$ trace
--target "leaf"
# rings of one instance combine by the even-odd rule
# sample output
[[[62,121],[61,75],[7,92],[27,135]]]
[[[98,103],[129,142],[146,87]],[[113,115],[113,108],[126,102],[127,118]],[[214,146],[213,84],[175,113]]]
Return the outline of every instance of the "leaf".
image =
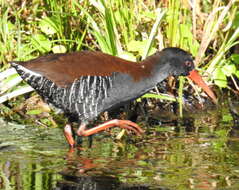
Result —
[[[53,53],[65,53],[67,51],[65,46],[61,45],[55,45],[52,49]]]
[[[43,34],[35,34],[31,39],[32,45],[37,49],[43,53],[49,52],[51,50],[51,46],[52,44],[50,40],[46,38]]]
[[[151,11],[144,11],[146,12],[142,12],[141,16],[143,16],[150,19],[150,21],[156,19],[156,15],[155,12]]]
[[[13,22],[8,21],[7,24],[7,28],[5,29],[7,29],[9,33],[13,31],[15,29],[15,25],[13,24],[11,23]]]
[[[227,64],[223,66],[222,69],[222,70],[225,75],[229,77],[230,76],[236,72],[236,66],[233,64]]]
[[[105,53],[111,54],[111,52],[110,45],[109,45],[104,37],[104,35],[103,35],[99,32],[95,30],[90,30],[90,32],[94,35],[96,39],[99,44],[101,51]]]
[[[48,118],[42,118],[41,117],[40,122],[48,126],[51,126],[55,124]]]
[[[137,163],[138,165],[143,166],[148,166],[148,162],[141,160],[140,159]]]
[[[29,44],[22,44],[19,48],[19,55],[25,59],[23,60],[29,60],[35,58],[35,56],[31,53],[35,51],[35,48],[32,48],[32,47],[31,43],[27,43]]]
[[[148,93],[144,95],[143,94],[142,98],[154,98],[166,100],[171,101],[176,101],[176,98],[172,96],[165,94],[158,94]]]
[[[41,111],[43,110],[35,109],[33,110],[28,110],[26,113],[26,114],[31,115],[37,115],[43,112]]]
[[[239,54],[232,54],[231,57],[232,61],[238,64],[239,64]]]
[[[138,40],[134,40],[130,41],[127,45],[127,47],[128,51],[137,52],[139,52],[137,53],[141,56],[143,56],[143,54],[145,50],[145,48],[149,40],[137,41]],[[157,49],[155,48],[150,48],[150,50],[148,54],[149,55],[151,55],[157,51]]]
[[[233,18],[233,22],[232,26],[234,29],[239,27],[239,13],[237,10],[234,20]]]
[[[44,18],[39,22],[39,26],[42,32],[48,35],[52,35],[56,33],[57,32],[56,25],[53,20],[54,19],[48,18],[50,17],[46,17]]]
[[[226,123],[226,122],[230,122],[234,120],[233,119],[231,115],[230,114],[226,114],[222,116],[222,121]]]
[[[114,21],[113,14],[112,10],[109,8],[105,8],[105,18],[106,28],[105,28],[107,32],[108,36],[108,44],[109,44],[111,49],[111,53],[112,55],[116,55],[118,54],[116,40],[116,25]]]
[[[123,52],[119,54],[119,58],[120,57],[127,60],[135,62],[136,61],[136,57],[131,53],[124,51]]]
[[[239,71],[238,69],[235,73],[235,74],[237,77],[238,79],[239,77]]]
[[[222,88],[223,88],[227,87],[227,80],[226,76],[222,70],[221,68],[216,68],[213,74],[214,81],[216,85]]]
[[[138,51],[139,53],[140,49],[142,49],[142,46],[146,44],[141,41],[131,40],[133,41],[130,41],[127,45],[128,52],[129,51],[137,52]]]
[[[148,37],[147,42],[145,46],[141,56],[142,56],[143,60],[144,59],[149,55],[150,55],[153,44],[153,42],[155,38],[156,34],[158,30],[159,25],[166,11],[163,11],[159,8],[156,9],[157,15],[157,17],[150,32],[149,39]]]

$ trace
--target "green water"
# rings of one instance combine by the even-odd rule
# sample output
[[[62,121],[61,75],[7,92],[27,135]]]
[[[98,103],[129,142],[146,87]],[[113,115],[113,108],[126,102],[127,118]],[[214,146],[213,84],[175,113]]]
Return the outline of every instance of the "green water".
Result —
[[[239,126],[234,126],[232,117],[227,109],[222,108],[221,110],[205,111],[201,113],[186,115],[191,118],[177,124],[151,125],[141,124],[146,131],[144,137],[134,138],[128,137],[120,141],[115,141],[112,137],[95,136],[92,148],[87,149],[87,137],[84,144],[85,150],[81,151],[69,152],[68,147],[63,136],[61,129],[55,128],[34,128],[30,126],[25,126],[9,124],[2,122],[0,126],[0,189],[9,190],[39,190],[64,189],[63,186],[69,186],[73,189],[84,189],[82,184],[90,183],[99,184],[94,186],[97,189],[107,190],[108,189],[116,189],[120,186],[129,187],[129,186],[140,187],[137,189],[170,189],[178,190],[193,189],[222,189],[239,190],[239,137],[236,135],[239,130]],[[96,181],[94,177],[98,177]]]

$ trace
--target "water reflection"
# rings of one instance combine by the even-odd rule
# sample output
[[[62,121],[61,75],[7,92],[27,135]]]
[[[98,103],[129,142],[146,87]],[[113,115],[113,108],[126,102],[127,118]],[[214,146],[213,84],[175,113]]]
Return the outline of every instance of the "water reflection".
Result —
[[[148,121],[154,121],[154,123],[148,127],[146,134],[143,138],[133,138],[129,136],[122,140],[117,142],[108,137],[99,136],[94,139],[92,148],[81,151],[68,152],[67,146],[63,137],[61,129],[34,128],[23,126],[15,126],[2,124],[0,127],[0,189],[13,190],[21,189],[38,190],[81,189],[129,189],[219,189],[239,189],[239,141],[238,136],[231,136],[233,130],[238,128],[234,122],[229,109],[222,108],[219,110],[205,111],[202,113],[189,113],[186,119],[179,121],[174,120],[173,124],[168,122],[163,124],[159,122],[155,122],[159,116],[156,115]],[[86,143],[82,145],[87,147],[87,138]]]
[[[1,160],[0,165],[0,189],[10,190],[15,189],[21,189],[28,190],[41,189],[50,190],[54,187],[57,180],[61,179],[61,176],[55,173],[53,173],[49,171],[41,171],[41,168],[43,168],[47,167],[47,164],[41,163],[29,163],[22,160],[22,161],[18,162],[10,161],[2,162]]]
[[[145,185],[129,185],[121,183],[118,178],[109,176],[77,176],[63,175],[64,180],[58,181],[55,189],[53,190],[150,190],[150,187],[149,187]],[[161,188],[157,188],[158,190]]]

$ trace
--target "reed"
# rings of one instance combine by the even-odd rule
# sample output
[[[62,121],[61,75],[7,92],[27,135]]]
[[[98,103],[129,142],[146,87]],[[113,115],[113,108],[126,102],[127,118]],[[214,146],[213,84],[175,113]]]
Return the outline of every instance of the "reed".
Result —
[[[236,78],[239,74],[235,61],[228,61],[228,52],[238,43],[239,27],[237,20],[239,12],[236,0],[230,0],[226,3],[216,0],[211,4],[201,0],[196,1],[174,0],[164,1],[158,4],[155,0],[150,1],[98,0],[81,1],[73,0],[66,1],[60,0],[45,0],[35,1],[31,0],[27,1],[21,0],[17,2],[13,0],[7,1],[0,1],[1,6],[0,29],[0,59],[1,65],[0,72],[0,103],[31,91],[13,70],[8,68],[7,61],[18,60],[26,60],[34,58],[40,55],[51,53],[59,53],[87,49],[98,50],[133,61],[137,61],[143,59],[157,50],[164,47],[173,46],[180,47],[191,52],[195,58],[195,62],[200,71],[206,73],[208,82],[222,88],[230,88],[227,83],[227,77]],[[181,111],[183,103],[182,92],[183,86],[180,86],[179,96]],[[154,94],[144,96],[162,99],[162,95]],[[183,82],[180,78],[180,85],[188,85],[187,81]],[[209,49],[213,54],[206,53]],[[233,68],[232,69],[228,75],[229,68]],[[175,101],[174,97],[169,99]],[[220,82],[223,78],[224,83]],[[168,99],[166,95],[164,99]]]

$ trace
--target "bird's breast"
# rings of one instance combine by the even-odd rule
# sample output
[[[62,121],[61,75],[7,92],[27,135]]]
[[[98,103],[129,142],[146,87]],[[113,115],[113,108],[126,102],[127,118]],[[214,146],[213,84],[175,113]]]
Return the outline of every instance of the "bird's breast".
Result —
[[[139,97],[144,94],[151,89],[157,84],[149,78],[146,77],[136,81],[131,75],[123,73],[114,73],[112,77],[112,87],[108,89],[108,96],[104,101],[104,110],[107,110],[121,105],[127,102],[135,99]]]

